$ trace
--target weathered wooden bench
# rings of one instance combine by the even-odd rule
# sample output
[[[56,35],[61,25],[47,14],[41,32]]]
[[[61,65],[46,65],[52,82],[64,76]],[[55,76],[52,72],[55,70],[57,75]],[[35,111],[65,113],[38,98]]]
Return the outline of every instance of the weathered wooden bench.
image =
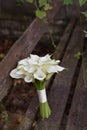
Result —
[[[54,53],[54,57],[61,60],[61,66],[67,68],[66,70],[59,74],[54,75],[51,80],[47,83],[47,88],[48,100],[52,110],[52,115],[47,119],[42,120],[39,115],[38,113],[39,105],[37,94],[35,94],[28,107],[23,120],[19,126],[18,126],[17,130],[69,130],[86,130],[87,128],[87,101],[86,103],[87,95],[87,87],[85,82],[84,81],[84,77],[86,82],[87,78],[87,69],[86,72],[83,68],[85,64],[85,69],[87,66],[87,50],[86,39],[84,39],[83,33],[77,20],[72,19],[68,24],[64,32],[63,36],[62,36]],[[17,61],[29,55],[35,47],[37,43],[40,39],[41,37],[48,27],[48,26],[44,25],[40,20],[36,19],[30,26],[21,38],[16,42],[7,55],[0,64],[0,101],[6,96],[11,85],[13,80],[9,77],[9,73],[12,68],[16,65]],[[51,19],[52,20],[55,14],[55,12],[59,10],[60,4],[56,4],[54,3],[55,10],[54,8],[52,16],[52,12],[48,14],[49,20]],[[82,51],[83,49],[84,51],[84,62],[82,58],[76,58],[75,56],[77,53]]]

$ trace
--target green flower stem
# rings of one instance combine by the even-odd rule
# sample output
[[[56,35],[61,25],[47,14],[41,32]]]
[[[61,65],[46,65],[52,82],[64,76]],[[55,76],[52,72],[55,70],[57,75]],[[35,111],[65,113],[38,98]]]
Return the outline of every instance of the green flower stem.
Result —
[[[48,102],[44,102],[46,103],[40,103],[40,116],[43,118],[48,118],[51,114],[51,110],[49,106]]]
[[[41,90],[45,88],[46,84],[46,82],[44,81],[35,80],[34,85],[35,86],[37,90]]]
[[[48,118],[51,114],[51,110],[49,106],[48,101],[44,102],[41,102],[39,98],[40,106],[40,116],[43,118]],[[34,83],[35,86],[37,90],[41,90],[45,89],[46,82],[44,81],[40,81],[36,80]],[[38,95],[38,97],[39,97],[39,96]]]

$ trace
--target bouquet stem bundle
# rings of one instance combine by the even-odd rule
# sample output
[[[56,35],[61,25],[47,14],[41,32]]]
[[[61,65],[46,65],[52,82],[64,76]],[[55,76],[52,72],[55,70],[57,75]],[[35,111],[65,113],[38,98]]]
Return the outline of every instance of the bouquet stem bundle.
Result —
[[[38,79],[35,83],[35,87],[36,87],[39,99],[40,105],[40,116],[43,118],[48,118],[51,114],[51,110],[47,100],[46,92],[45,85],[45,81],[38,81]]]
[[[49,106],[48,102],[44,102],[46,103],[40,103],[40,114],[42,118],[48,118],[51,114],[51,110]]]

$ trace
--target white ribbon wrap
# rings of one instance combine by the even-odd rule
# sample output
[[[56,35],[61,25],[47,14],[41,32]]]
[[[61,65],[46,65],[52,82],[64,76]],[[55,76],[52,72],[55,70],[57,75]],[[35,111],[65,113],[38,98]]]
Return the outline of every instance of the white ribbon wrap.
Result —
[[[45,103],[47,100],[46,94],[46,90],[44,89],[42,90],[37,90],[38,95],[39,99],[40,104],[41,103]]]

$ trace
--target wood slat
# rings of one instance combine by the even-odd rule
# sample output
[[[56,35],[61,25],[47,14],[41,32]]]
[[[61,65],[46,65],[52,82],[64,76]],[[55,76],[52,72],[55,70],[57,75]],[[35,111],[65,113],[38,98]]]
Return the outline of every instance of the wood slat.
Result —
[[[72,18],[69,23],[69,24],[65,30],[63,35],[54,53],[53,56],[55,59],[61,59],[63,57],[65,50],[65,49],[68,44],[74,29],[75,25],[77,21],[77,20]],[[61,54],[61,55],[60,56],[60,54]]]
[[[82,33],[80,30],[79,26],[77,25],[74,31],[70,41],[67,49],[64,56],[61,66],[68,68],[69,69],[59,74],[57,74],[54,81],[50,92],[49,95],[48,100],[49,98],[49,103],[51,107],[52,111],[52,114],[50,118],[46,121],[46,126],[48,121],[48,127],[50,123],[51,127],[52,125],[56,125],[55,126],[54,130],[55,129],[59,130],[61,123],[62,119],[65,109],[67,102],[67,101],[70,91],[72,81],[75,71],[78,61],[79,60],[74,57],[74,55],[78,52],[79,52],[81,48],[81,44],[80,43],[84,42],[83,41],[83,38],[81,37]],[[39,123],[43,122],[45,127],[45,124],[43,120]],[[38,130],[40,130],[39,125],[38,123]],[[78,45],[79,42],[79,46]],[[69,130],[71,130],[70,128]]]
[[[84,82],[83,77],[85,77],[85,80],[87,84],[87,76],[86,70],[87,68],[87,48],[86,46],[86,51],[84,59],[84,70],[83,67],[83,63],[82,65],[78,81],[74,96],[70,112],[68,121],[66,130],[86,130],[87,128],[87,85],[86,83],[85,85]]]
[[[44,33],[45,32],[47,31],[47,24],[43,23],[41,20],[37,19],[35,19],[31,24],[20,38],[16,42],[12,47],[6,56],[0,64],[0,102],[7,94],[8,90],[12,84],[12,80],[9,75],[10,71],[15,67],[18,61],[19,60],[28,56],[29,56],[29,55],[35,47],[40,39]],[[54,0],[52,6],[53,4],[53,6],[52,10],[48,11],[47,14],[47,18],[49,22],[52,21],[55,15],[58,11],[62,5],[62,3],[56,0]]]
[[[27,110],[25,117],[23,121],[18,128],[18,130],[29,130],[31,128],[31,124],[34,120],[34,118],[37,112],[39,104],[38,105],[38,101],[36,101],[37,97],[38,99],[37,94],[33,99],[30,105]],[[74,24],[75,26],[75,21],[71,20],[73,21],[70,21],[70,22],[66,29],[65,30],[63,37],[61,39],[59,45],[58,43],[59,47],[61,44],[61,50],[58,46],[57,50],[58,52],[58,48],[60,50],[59,53],[54,53],[56,54],[55,57],[58,58],[60,57],[65,47],[68,40],[68,36],[70,36],[73,30]],[[28,119],[30,123],[27,123]]]

